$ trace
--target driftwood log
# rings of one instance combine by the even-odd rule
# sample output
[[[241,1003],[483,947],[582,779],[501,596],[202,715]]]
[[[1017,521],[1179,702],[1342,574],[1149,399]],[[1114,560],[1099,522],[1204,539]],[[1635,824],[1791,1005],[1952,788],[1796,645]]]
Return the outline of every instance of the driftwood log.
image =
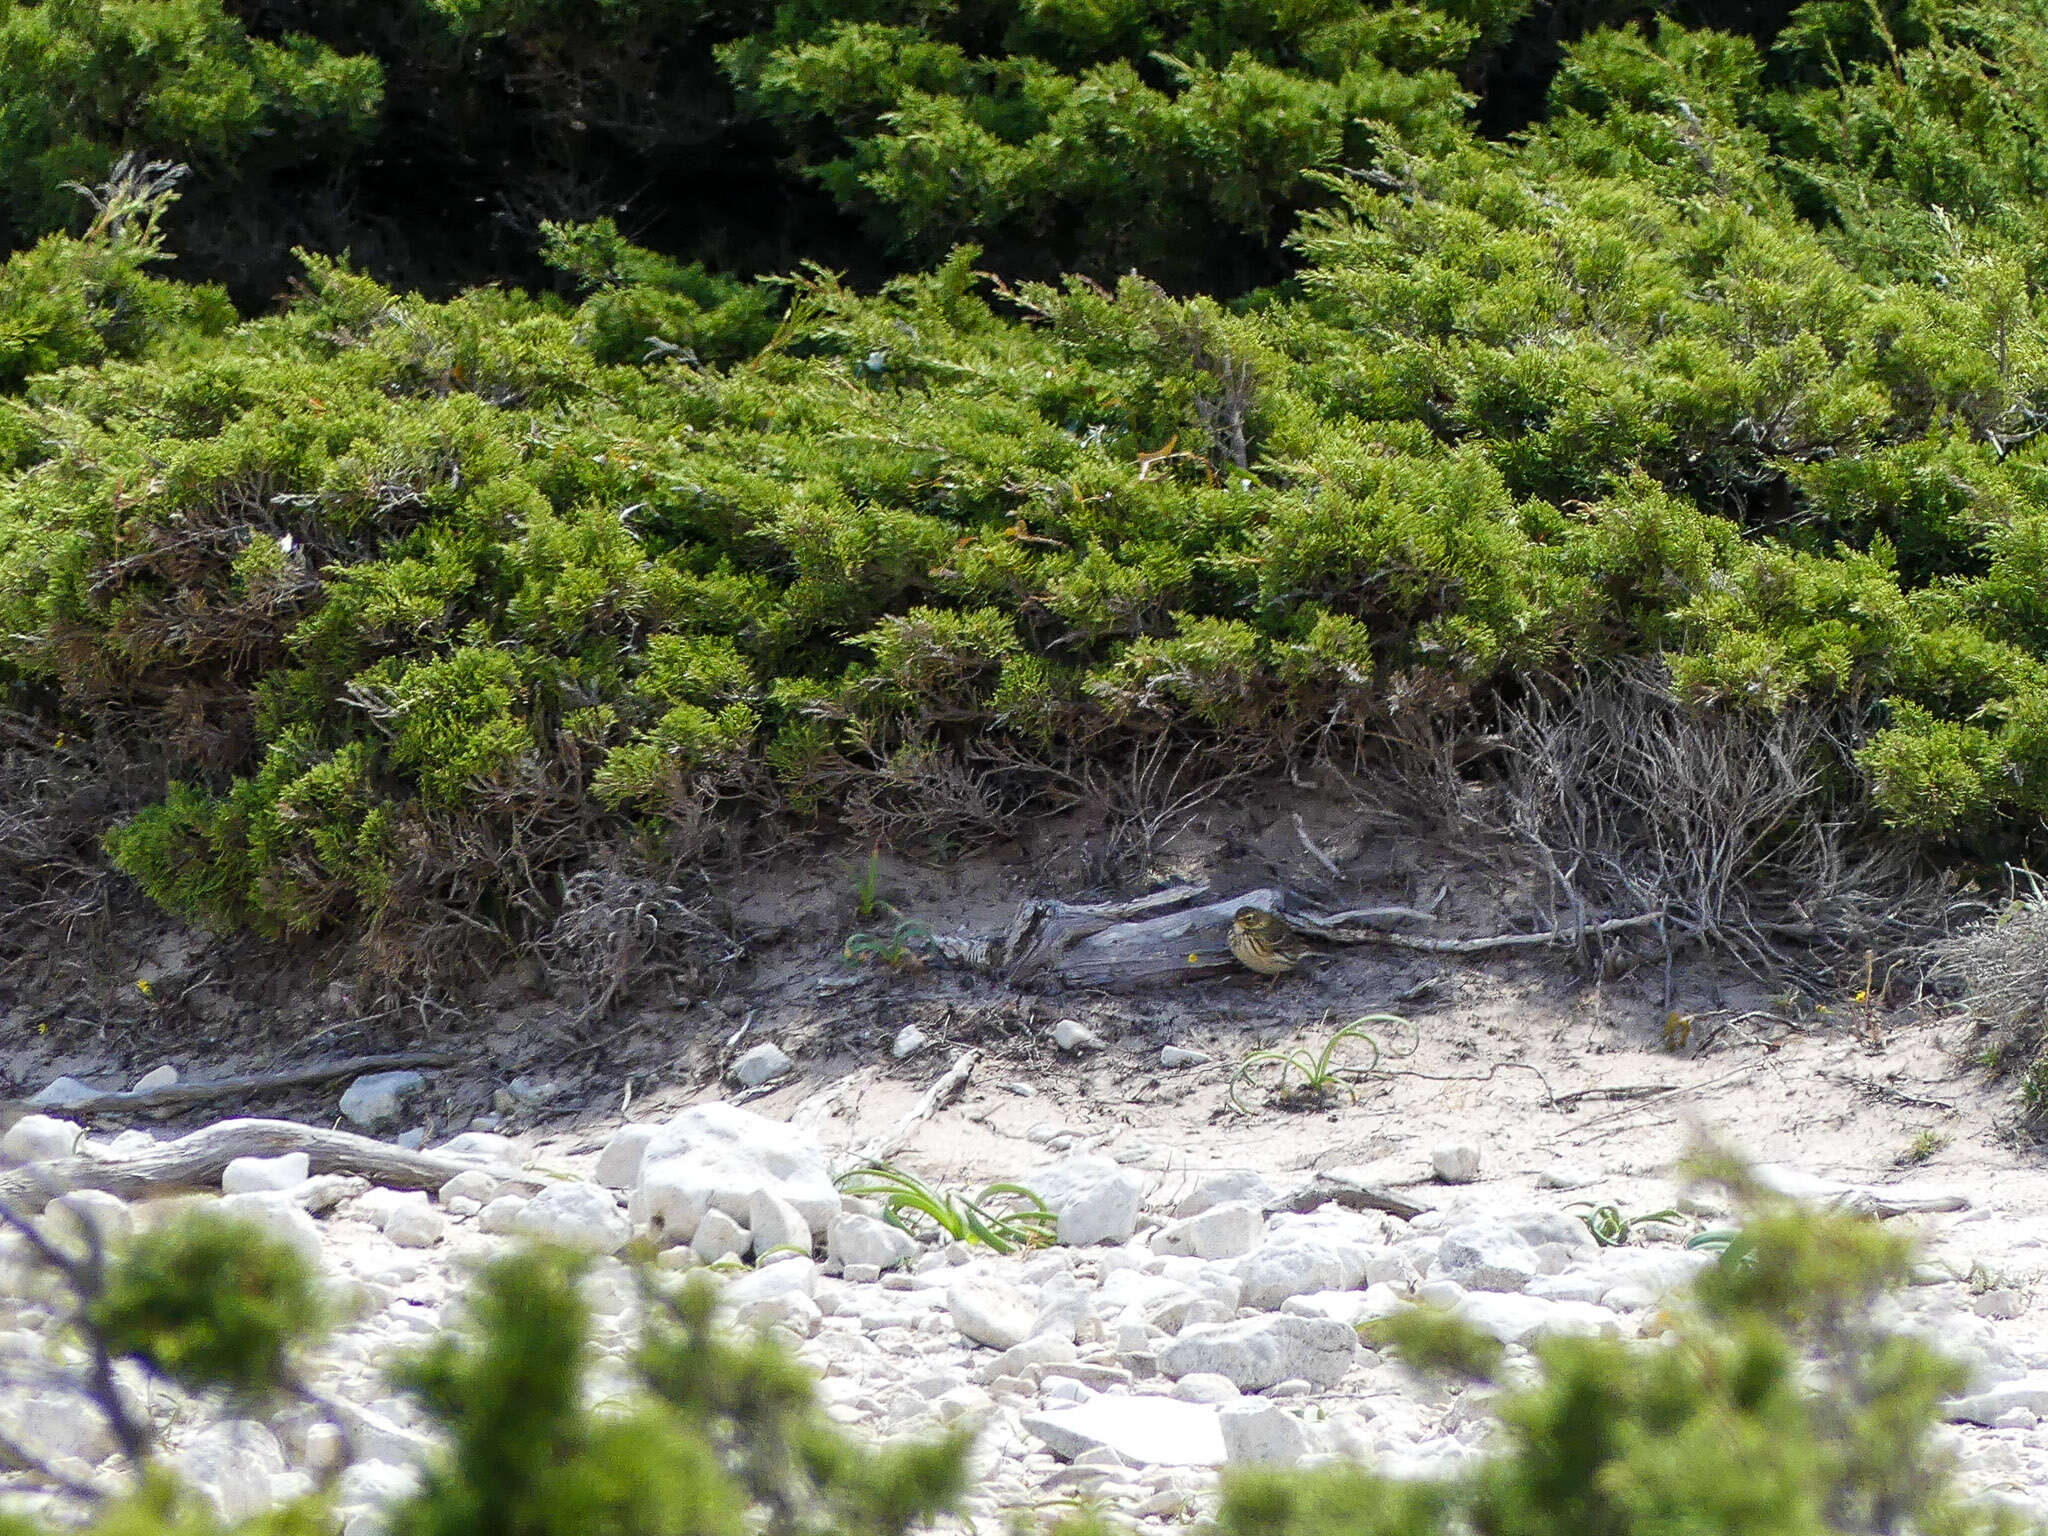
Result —
[[[1314,1174],[1306,1183],[1282,1196],[1267,1209],[1295,1213],[1306,1213],[1332,1202],[1350,1210],[1383,1212],[1405,1220],[1412,1220],[1430,1208],[1382,1186],[1364,1183],[1341,1172],[1321,1171]]]
[[[1461,938],[1433,938],[1392,931],[1393,924],[1434,921],[1434,912],[1395,905],[1324,914],[1291,906],[1285,891],[1267,886],[1216,900],[1206,886],[1177,886],[1132,901],[1078,905],[1045,898],[1024,902],[1005,934],[993,939],[940,936],[933,943],[953,963],[998,974],[1009,982],[1052,981],[1081,987],[1114,987],[1223,976],[1239,969],[1225,942],[1236,910],[1248,906],[1281,913],[1305,937],[1330,945],[1376,944],[1425,953],[1464,955],[1503,949],[1577,943],[1590,936],[1657,925],[1660,914],[1646,913],[1551,929]]]
[[[0,1172],[0,1200],[18,1207],[40,1207],[54,1197],[73,1190],[97,1189],[131,1201],[184,1190],[217,1189],[228,1162],[243,1156],[265,1157],[301,1151],[309,1155],[312,1174],[357,1174],[385,1187],[433,1191],[460,1173],[479,1167],[508,1178],[521,1177],[516,1171],[483,1159],[413,1151],[353,1134],[278,1120],[233,1118],[135,1153],[114,1156],[88,1153]]]
[[[368,1073],[415,1068],[436,1068],[456,1065],[460,1058],[441,1052],[415,1052],[352,1057],[273,1072],[207,1080],[182,1081],[153,1089],[109,1092],[50,1106],[46,1112],[66,1117],[148,1112],[239,1096],[307,1086]],[[7,1103],[13,1114],[39,1112],[25,1100],[14,1100]]]

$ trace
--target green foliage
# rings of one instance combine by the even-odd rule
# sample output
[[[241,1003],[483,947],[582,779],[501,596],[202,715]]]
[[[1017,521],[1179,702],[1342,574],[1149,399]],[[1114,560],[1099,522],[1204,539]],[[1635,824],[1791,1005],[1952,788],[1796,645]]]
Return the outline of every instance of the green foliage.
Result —
[[[102,1289],[86,1309],[86,1322],[113,1356],[134,1356],[176,1383],[194,1390],[223,1389],[258,1400],[294,1384],[292,1355],[326,1320],[309,1263],[297,1249],[251,1222],[199,1214],[136,1236],[109,1266]]]
[[[1602,1247],[1627,1245],[1637,1226],[1645,1223],[1672,1223],[1682,1220],[1681,1213],[1672,1208],[1632,1215],[1612,1203],[1571,1202],[1573,1208],[1584,1206],[1579,1217],[1597,1243]]]
[[[1502,1344],[1448,1312],[1416,1306],[1360,1330],[1416,1367],[1501,1384],[1490,1401],[1502,1430],[1490,1454],[1445,1477],[1393,1479],[1356,1464],[1232,1472],[1213,1529],[1220,1536],[1435,1536],[1457,1529],[1549,1536],[1660,1531],[1802,1535],[1895,1530],[1981,1536],[2018,1525],[1961,1498],[1933,1441],[1941,1401],[1963,1387],[1967,1373],[1915,1336],[1889,1332],[1875,1320],[1884,1294],[1907,1279],[1911,1245],[1865,1218],[1800,1208],[1761,1193],[1738,1166],[1722,1168],[1748,1207],[1741,1235],[1661,1317],[1664,1338],[1550,1336],[1532,1344],[1533,1370],[1510,1372]],[[820,1410],[808,1370],[767,1333],[738,1337],[718,1325],[718,1287],[700,1276],[679,1287],[643,1273],[644,1326],[629,1359],[631,1387],[588,1402],[589,1314],[578,1289],[594,1261],[558,1250],[533,1250],[496,1259],[473,1279],[463,1321],[398,1367],[397,1384],[419,1402],[442,1436],[417,1492],[394,1503],[386,1519],[396,1536],[506,1532],[535,1536],[902,1536],[952,1512],[966,1488],[970,1432],[877,1446],[851,1439]],[[305,1275],[268,1240],[223,1222],[188,1221],[139,1238],[82,1324],[90,1340],[180,1372],[181,1381],[256,1391],[289,1379],[282,1362],[316,1320]],[[219,1527],[162,1472],[149,1467],[135,1492],[97,1512],[93,1536],[206,1536]],[[319,1500],[309,1498],[236,1530],[290,1536],[326,1528]]]
[[[1360,1468],[1246,1475],[1229,1483],[1217,1528],[1228,1536],[1414,1536],[1456,1529],[1562,1536],[1666,1530],[1818,1536],[1848,1530],[1983,1532],[2012,1528],[1997,1515],[1962,1503],[1930,1441],[1940,1400],[1963,1386],[1964,1372],[1915,1338],[1885,1333],[1870,1320],[1873,1300],[1904,1279],[1906,1244],[1859,1218],[1777,1206],[1755,1212],[1741,1252],[1731,1248],[1699,1281],[1696,1307],[1672,1313],[1668,1337],[1656,1343],[1558,1336],[1535,1344],[1536,1378],[1506,1387],[1492,1400],[1506,1435],[1498,1452],[1469,1473],[1429,1482],[1397,1482]],[[1494,1339],[1448,1315],[1419,1308],[1371,1327],[1418,1365],[1487,1380],[1498,1374],[1501,1348]]]
[[[278,935],[391,927],[451,904],[516,943],[569,863],[604,845],[696,858],[767,819],[835,819],[857,834],[951,849],[1016,833],[1020,817],[1071,794],[1073,770],[1172,737],[1196,773],[1461,729],[1560,667],[1654,657],[1692,710],[1812,714],[1831,722],[1812,812],[1971,856],[2023,854],[2048,810],[2048,376],[2028,135],[2048,82],[2048,9],[1926,2],[1877,25],[1829,0],[1801,7],[1776,48],[1671,22],[1590,32],[1567,47],[1543,120],[1511,143],[1481,139],[1464,119],[1457,74],[1510,35],[1519,7],[1305,7],[1271,15],[1135,4],[687,16],[663,4],[446,6],[392,22],[479,51],[545,35],[586,81],[618,29],[667,27],[720,55],[804,166],[919,251],[974,232],[991,240],[863,292],[821,269],[750,283],[637,246],[609,219],[549,219],[538,243],[573,300],[487,288],[432,302],[316,253],[276,312],[232,324],[217,293],[149,277],[168,185],[115,178],[91,227],[15,254],[0,285],[0,670],[158,771],[162,799],[107,835],[115,861],[176,912]],[[1174,295],[1148,276],[1008,283],[980,269],[1020,241],[1105,272],[1206,250],[1196,231],[1233,230],[1266,259],[1291,225],[1292,279],[1234,302]],[[16,5],[5,26],[50,32],[70,9]]]
[[[9,106],[0,117],[0,245],[24,242],[66,226],[76,205],[65,184],[102,179],[124,151],[145,149],[208,169],[276,167],[343,151],[373,126],[381,105],[383,71],[370,57],[345,57],[300,34],[272,41],[251,37],[240,20],[215,0],[41,0],[0,7],[0,96]]]
[[[1477,39],[1477,29],[1434,7],[1403,10],[1314,5],[1259,15],[1140,3],[1113,7],[1043,5],[1009,11],[959,6],[866,8],[857,19],[817,14],[807,6],[777,16],[775,28],[724,46],[719,57],[747,103],[786,129],[810,170],[841,203],[865,211],[886,243],[907,253],[935,256],[960,239],[1048,247],[1062,263],[1110,273],[1134,264],[1171,279],[1215,265],[1188,236],[1197,229],[1255,252],[1268,244],[1292,210],[1329,197],[1318,175],[1443,147],[1455,137],[1466,102],[1453,72]]]
[[[877,964],[896,970],[921,968],[932,937],[929,925],[914,919],[901,919],[884,934],[861,930],[850,934],[842,947],[842,957],[850,966]]]
[[[838,1180],[842,1192],[881,1202],[885,1221],[919,1237],[937,1233],[955,1241],[977,1244],[1001,1253],[1049,1244],[1056,1238],[1057,1218],[1038,1195],[1027,1187],[1011,1181],[993,1181],[972,1197],[938,1190],[895,1165],[881,1164],[852,1171]]]
[[[102,360],[171,352],[229,329],[236,319],[222,292],[207,286],[186,286],[147,276],[143,267],[161,256],[160,216],[176,198],[177,168],[128,157],[92,197],[98,216],[83,239],[51,234],[0,267],[0,391],[12,392],[32,375]],[[30,421],[20,420],[21,433],[8,456],[20,468],[33,453]]]
[[[1240,1096],[1241,1088],[1258,1082],[1262,1074],[1271,1074],[1271,1093],[1280,1100],[1315,1106],[1324,1103],[1334,1088],[1343,1087],[1355,1103],[1357,1094],[1356,1083],[1376,1070],[1384,1056],[1379,1040],[1366,1026],[1413,1030],[1410,1020],[1383,1013],[1363,1016],[1333,1032],[1318,1049],[1270,1049],[1249,1053],[1233,1072],[1227,1094],[1230,1104],[1244,1114],[1251,1112]],[[1364,1042],[1371,1059],[1362,1064],[1337,1060],[1338,1047],[1352,1041]],[[1411,1054],[1416,1044],[1412,1040],[1407,1051],[1392,1053],[1397,1056]]]

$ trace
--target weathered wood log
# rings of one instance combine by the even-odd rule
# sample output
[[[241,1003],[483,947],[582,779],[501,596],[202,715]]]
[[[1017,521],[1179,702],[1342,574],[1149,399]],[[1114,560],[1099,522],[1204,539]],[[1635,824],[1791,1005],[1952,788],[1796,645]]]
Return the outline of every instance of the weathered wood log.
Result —
[[[460,1058],[449,1054],[415,1052],[354,1057],[273,1072],[217,1079],[180,1082],[149,1090],[109,1092],[51,1107],[47,1112],[66,1117],[142,1112],[182,1106],[236,1096],[311,1085],[375,1072],[456,1065]]]
[[[1375,1210],[1410,1220],[1430,1209],[1381,1186],[1367,1184],[1339,1172],[1323,1171],[1315,1174],[1304,1184],[1283,1196],[1268,1209],[1293,1213],[1307,1213],[1326,1203],[1334,1203],[1352,1210]]]
[[[1432,912],[1404,906],[1365,908],[1327,915],[1288,906],[1286,892],[1269,886],[1190,906],[1209,894],[1205,887],[1179,887],[1130,903],[1079,906],[1041,898],[1025,902],[1002,940],[958,944],[945,952],[958,963],[998,971],[1011,983],[1045,978],[1076,986],[1113,987],[1222,976],[1239,968],[1225,942],[1236,910],[1248,906],[1279,912],[1304,936],[1331,945],[1377,944],[1432,954],[1476,954],[1496,950],[1578,942],[1585,936],[1650,926],[1660,920],[1654,913],[1608,919],[1586,925],[1462,938],[1428,938],[1388,931],[1392,923],[1435,920]]]
[[[279,1120],[233,1118],[138,1152],[114,1156],[90,1153],[0,1172],[0,1200],[22,1207],[39,1207],[56,1196],[76,1189],[98,1189],[131,1201],[183,1190],[217,1189],[228,1162],[243,1156],[273,1156],[300,1151],[308,1153],[312,1174],[354,1174],[391,1188],[435,1190],[460,1173],[481,1167],[506,1177],[518,1177],[517,1171],[484,1160],[409,1150],[361,1136]]]

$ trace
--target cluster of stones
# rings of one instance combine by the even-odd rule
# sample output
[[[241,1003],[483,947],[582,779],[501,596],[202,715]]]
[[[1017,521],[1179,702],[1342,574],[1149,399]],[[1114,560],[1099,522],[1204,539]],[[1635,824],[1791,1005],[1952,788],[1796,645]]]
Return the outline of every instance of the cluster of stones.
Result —
[[[588,1169],[520,1169],[508,1139],[469,1131],[436,1150],[475,1164],[430,1195],[309,1174],[304,1154],[237,1161],[224,1175],[220,1202],[302,1245],[354,1321],[321,1347],[313,1383],[343,1402],[358,1458],[338,1489],[346,1536],[374,1536],[382,1506],[411,1487],[433,1440],[414,1407],[385,1384],[385,1362],[460,1320],[463,1269],[520,1237],[567,1243],[597,1254],[586,1288],[594,1319],[593,1401],[617,1400],[640,1292],[618,1253],[635,1237],[652,1241],[660,1266],[718,1275],[733,1323],[772,1330],[816,1370],[829,1413],[884,1435],[977,1426],[977,1518],[1083,1494],[1134,1523],[1181,1523],[1211,1499],[1221,1467],[1356,1457],[1399,1476],[1445,1472],[1486,1451],[1495,1432],[1485,1391],[1421,1379],[1360,1342],[1359,1326],[1420,1299],[1447,1307],[1507,1345],[1509,1381],[1534,1369],[1528,1348],[1550,1334],[1652,1335],[1666,1299],[1710,1259],[1647,1227],[1631,1246],[1602,1248],[1569,1210],[1538,1210],[1477,1185],[1439,1191],[1446,1204],[1411,1221],[1329,1205],[1304,1212],[1252,1171],[1168,1172],[1186,1161],[1135,1143],[1067,1154],[1022,1176],[1058,1216],[1058,1244],[1004,1255],[935,1235],[920,1240],[835,1187],[824,1148],[798,1129],[716,1102],[617,1132]],[[2023,1302],[1932,1272],[1894,1305],[1897,1325],[1925,1330],[1973,1366],[1973,1392],[1950,1406],[1958,1449],[1987,1486],[2048,1480],[2048,1353],[2006,1325]],[[333,1428],[309,1412],[229,1423],[156,1390],[145,1406],[161,1423],[176,1466],[231,1520],[306,1487],[304,1468],[332,1449]],[[0,1425],[79,1477],[91,1475],[114,1449],[87,1409],[46,1394],[0,1409]],[[50,1298],[21,1279],[17,1243],[0,1303],[0,1362],[60,1347]],[[91,1224],[116,1241],[145,1211],[82,1190],[53,1199],[41,1219],[56,1232]],[[64,1120],[31,1115],[9,1131],[3,1149],[17,1163],[67,1156],[82,1133]],[[1451,1147],[1434,1158],[1440,1180],[1475,1178],[1476,1158]]]

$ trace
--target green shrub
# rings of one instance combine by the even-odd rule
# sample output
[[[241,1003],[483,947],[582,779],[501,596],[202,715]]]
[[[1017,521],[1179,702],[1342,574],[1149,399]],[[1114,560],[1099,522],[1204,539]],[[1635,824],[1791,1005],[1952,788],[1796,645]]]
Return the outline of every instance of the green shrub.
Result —
[[[1912,1244],[1864,1218],[1804,1209],[1762,1194],[1732,1165],[1725,1170],[1746,1204],[1742,1227],[1717,1235],[1715,1262],[1658,1316],[1661,1338],[1551,1336],[1490,1400],[1502,1432],[1489,1453],[1444,1476],[1394,1479],[1358,1463],[1228,1472],[1213,1531],[1228,1536],[1437,1536],[1464,1529],[1552,1536],[1682,1530],[1702,1536],[1916,1530],[1960,1536],[2018,1530],[2019,1524],[1965,1498],[1933,1441],[1941,1401],[1963,1387],[1967,1373],[1916,1336],[1890,1332],[1875,1319],[1888,1292],[1908,1279]],[[968,1488],[969,1431],[875,1446],[848,1436],[822,1413],[809,1372],[768,1335],[734,1336],[716,1323],[717,1285],[642,1275],[645,1315],[623,1385],[596,1404],[588,1396],[589,1320],[579,1289],[589,1258],[541,1249],[497,1258],[471,1281],[462,1323],[398,1365],[393,1376],[444,1436],[418,1487],[387,1512],[393,1533],[665,1536],[899,1536],[955,1509]],[[81,1320],[94,1348],[147,1361],[189,1385],[259,1391],[292,1380],[286,1362],[315,1320],[302,1261],[258,1234],[201,1218],[135,1240]],[[1511,1373],[1499,1342],[1450,1315],[1423,1306],[1367,1326],[1374,1344],[1396,1347],[1411,1366],[1496,1384]],[[99,1536],[217,1530],[145,1455],[139,1491],[102,1509],[88,1528]],[[325,1529],[318,1494],[234,1528],[248,1536]]]
[[[1976,856],[2025,854],[2048,799],[2048,636],[2038,260],[2003,216],[1951,214],[1950,256],[1935,270],[1859,249],[1849,221],[1817,224],[1787,181],[1789,102],[1866,113],[1878,74],[1814,75],[1811,52],[1860,36],[1845,61],[1926,47],[1973,80],[1997,38],[1952,7],[1881,44],[1829,10],[1801,11],[1789,56],[1674,24],[1592,33],[1568,50],[1545,121],[1503,146],[1446,117],[1367,177],[1314,180],[1295,284],[1233,304],[1175,296],[1147,277],[1004,285],[972,247],[867,293],[826,272],[745,284],[634,246],[607,220],[550,223],[545,256],[581,292],[576,305],[494,289],[429,302],[318,255],[278,312],[231,327],[207,293],[145,277],[163,191],[0,267],[0,299],[52,315],[0,420],[0,667],[183,786],[109,838],[118,862],[175,911],[279,933],[380,926],[448,901],[475,913],[544,915],[553,881],[596,842],[691,857],[770,816],[834,816],[868,838],[1007,836],[1081,756],[1110,758],[1175,731],[1195,768],[1264,768],[1303,750],[1362,751],[1390,734],[1464,729],[1532,682],[1584,662],[1659,661],[1694,709],[1811,714],[1834,723],[1822,813]],[[826,141],[908,143],[888,104],[911,78],[932,112],[967,111],[1005,155],[1037,140],[1027,118],[1146,39],[1186,65],[1089,111],[1177,104],[1237,72],[1302,67],[1331,90],[1362,70],[1422,80],[1498,33],[1504,15],[1314,11],[1226,47],[1231,21],[1145,10],[1012,18],[995,50],[983,16],[940,17],[919,42],[897,17],[780,19],[730,60],[832,109]],[[569,26],[568,15],[522,7],[449,24]],[[1890,160],[1852,171],[1870,200],[1907,195]]]
[[[1504,1388],[1492,1401],[1505,1433],[1500,1447],[1470,1472],[1434,1480],[1398,1481],[1358,1467],[1245,1474],[1230,1482],[1216,1525],[1230,1536],[1416,1536],[1465,1529],[1553,1536],[1652,1531],[1826,1533],[1854,1530],[1997,1531],[2018,1525],[1961,1499],[1931,1441],[1939,1401],[1963,1387],[1966,1373],[1917,1338],[1888,1334],[1870,1322],[1872,1304],[1906,1277],[1907,1244],[1858,1218],[1766,1206],[1699,1281],[1694,1303],[1670,1315],[1668,1335],[1654,1343],[1558,1336],[1535,1345],[1536,1377]],[[1374,1326],[1415,1364],[1484,1381],[1499,1370],[1500,1346],[1470,1326],[1425,1309]]]
[[[248,1399],[262,1399],[295,1385],[293,1356],[327,1320],[314,1286],[314,1268],[301,1252],[256,1224],[202,1213],[136,1236],[117,1256],[83,1316],[86,1326],[113,1357],[132,1356],[167,1378],[191,1390],[225,1389]]]

